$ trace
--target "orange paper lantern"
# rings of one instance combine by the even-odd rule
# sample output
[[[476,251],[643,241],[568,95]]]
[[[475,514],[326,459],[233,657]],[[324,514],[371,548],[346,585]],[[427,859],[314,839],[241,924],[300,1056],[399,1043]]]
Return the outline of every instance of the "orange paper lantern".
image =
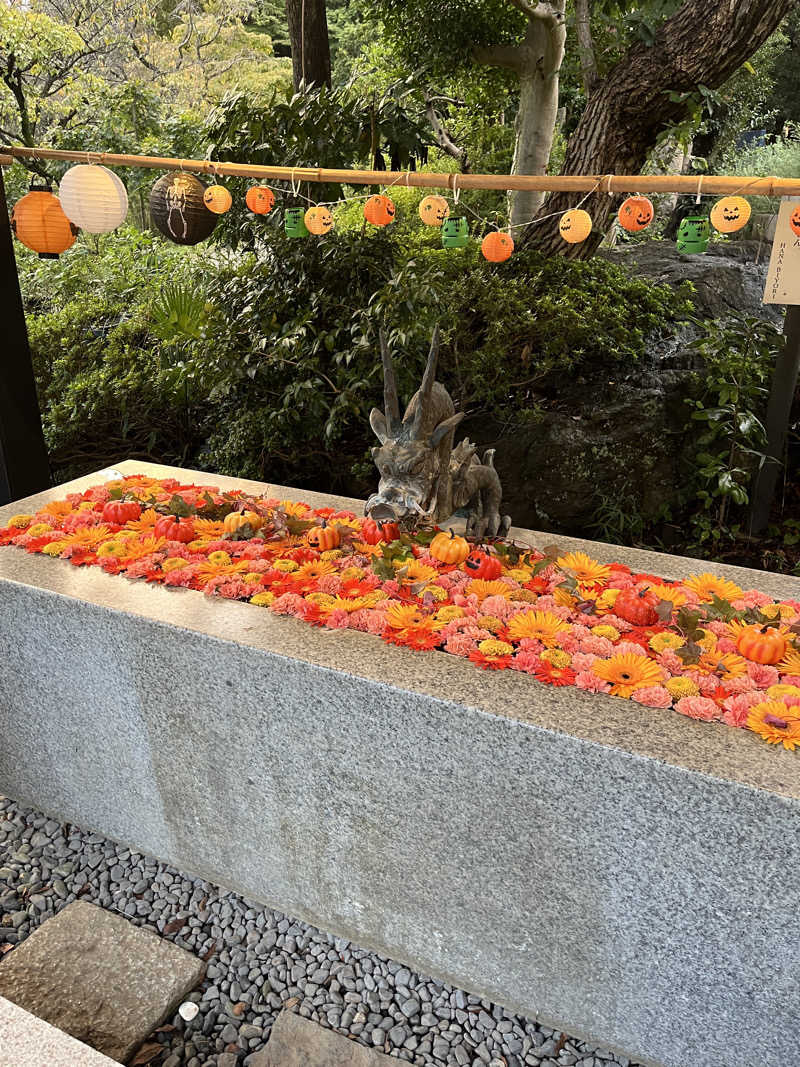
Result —
[[[304,222],[307,229],[310,233],[317,235],[322,235],[329,232],[332,228],[333,224],[333,218],[328,208],[324,206],[315,206],[307,210],[304,217]]]
[[[795,207],[790,216],[789,222],[792,230],[797,236],[800,236],[800,205]]]
[[[740,196],[727,196],[717,201],[713,206],[710,212],[710,223],[717,231],[725,234],[735,232],[743,228],[750,219],[751,207],[748,201]]]
[[[246,204],[250,211],[256,214],[266,214],[270,212],[275,202],[275,196],[270,188],[263,186],[253,186],[247,190],[246,197]]]
[[[442,226],[444,220],[448,218],[450,211],[447,200],[443,197],[439,195],[428,195],[421,200],[418,211],[421,219],[426,225],[438,227]]]
[[[510,258],[514,249],[514,243],[510,234],[502,232],[496,231],[487,234],[483,239],[481,246],[481,251],[485,259],[491,262],[502,262]]]
[[[582,209],[571,209],[564,213],[559,224],[559,231],[563,239],[569,243],[575,244],[583,242],[590,234],[592,229],[591,216]]]
[[[30,192],[21,198],[13,208],[10,222],[12,230],[20,241],[29,248],[39,254],[40,258],[56,258],[74,244],[79,229],[67,218],[57,197],[46,187],[33,187]]]
[[[388,196],[375,194],[366,201],[363,211],[364,217],[370,224],[379,227],[385,226],[395,221],[396,210],[393,202]]]
[[[623,229],[629,232],[638,232],[649,226],[654,217],[654,210],[652,202],[645,196],[631,196],[626,199],[621,206],[618,213],[618,220]]]
[[[232,198],[230,192],[224,187],[217,184],[207,187],[203,195],[203,201],[207,209],[215,214],[221,215],[227,212],[232,206]]]

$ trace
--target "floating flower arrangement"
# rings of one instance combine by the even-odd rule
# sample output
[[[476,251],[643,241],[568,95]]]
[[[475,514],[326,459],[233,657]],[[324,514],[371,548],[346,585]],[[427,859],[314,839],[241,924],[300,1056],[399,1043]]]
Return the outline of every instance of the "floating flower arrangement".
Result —
[[[34,514],[16,514],[0,532],[0,543],[64,559],[77,566],[95,565],[112,574],[247,602],[321,627],[359,630],[412,650],[436,650],[468,660],[483,669],[520,671],[547,685],[569,686],[626,699],[650,708],[670,708],[693,719],[749,729],[768,742],[792,750],[800,746],[800,601],[781,601],[707,572],[674,582],[615,563],[604,564],[581,552],[561,553],[554,545],[538,550],[510,542],[478,547],[446,531],[421,531],[413,535],[350,513],[298,503],[135,475],[48,503]]]

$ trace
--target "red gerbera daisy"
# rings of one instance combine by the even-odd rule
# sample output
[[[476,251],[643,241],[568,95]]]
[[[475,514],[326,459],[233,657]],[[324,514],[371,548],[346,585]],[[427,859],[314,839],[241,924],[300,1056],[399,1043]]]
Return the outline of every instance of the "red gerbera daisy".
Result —
[[[477,649],[469,653],[469,660],[483,669],[496,670],[503,669],[509,667],[512,661],[513,656],[488,656]]]
[[[575,676],[575,672],[569,668],[558,668],[546,661],[542,661],[540,665],[533,674],[538,681],[558,687],[567,686],[574,684]]]

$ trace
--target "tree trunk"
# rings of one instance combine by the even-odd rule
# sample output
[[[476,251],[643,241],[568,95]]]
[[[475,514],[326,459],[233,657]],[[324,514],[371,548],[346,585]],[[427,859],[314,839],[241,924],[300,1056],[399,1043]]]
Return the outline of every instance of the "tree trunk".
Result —
[[[637,42],[590,94],[579,124],[569,140],[562,174],[639,174],[660,133],[686,116],[686,103],[671,98],[671,94],[695,93],[699,84],[713,89],[723,84],[769,37],[798,0],[739,0],[709,4],[707,0],[687,0],[677,12],[662,25],[652,46]],[[588,258],[600,243],[620,199],[600,192],[585,204],[596,224],[592,234],[582,245],[566,245],[559,236],[554,219],[528,229],[525,240],[546,251],[578,258]],[[540,209],[542,215],[575,207],[576,198],[569,194],[553,194]]]
[[[299,90],[302,85],[331,86],[331,67],[326,5],[325,0],[285,0],[292,57],[294,89]]]

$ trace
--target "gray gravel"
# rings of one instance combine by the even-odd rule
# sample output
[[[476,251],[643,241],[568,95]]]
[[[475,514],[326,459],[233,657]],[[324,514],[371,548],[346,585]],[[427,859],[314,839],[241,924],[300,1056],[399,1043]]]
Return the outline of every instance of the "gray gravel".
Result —
[[[38,924],[78,897],[125,915],[134,925],[147,927],[208,961],[207,981],[190,998],[199,1004],[199,1014],[188,1024],[178,1014],[152,1037],[164,1047],[150,1062],[161,1067],[246,1067],[251,1054],[267,1041],[271,1025],[283,1007],[294,1006],[300,1014],[409,1064],[435,1067],[638,1067],[628,1060],[540,1026],[489,1001],[414,972],[407,967],[194,878],[90,832],[54,820],[0,796],[0,946],[19,944]]]

